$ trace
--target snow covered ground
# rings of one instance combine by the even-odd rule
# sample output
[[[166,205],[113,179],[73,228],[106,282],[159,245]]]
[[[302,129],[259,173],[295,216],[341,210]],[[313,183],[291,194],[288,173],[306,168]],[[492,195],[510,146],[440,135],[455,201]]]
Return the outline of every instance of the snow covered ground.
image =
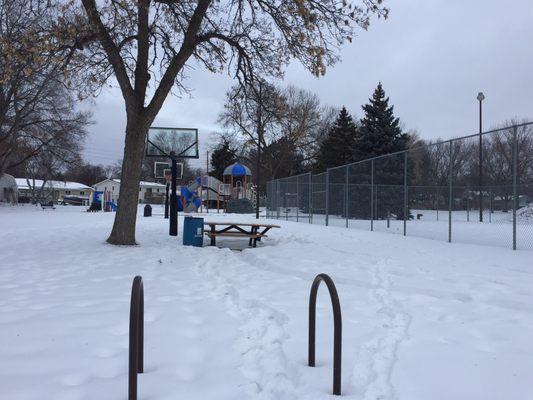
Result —
[[[453,243],[367,231],[280,221],[282,228],[274,231],[256,249],[194,248],[181,246],[179,239],[167,236],[167,222],[159,215],[138,219],[138,247],[116,247],[105,244],[114,213],[87,213],[76,207],[58,207],[54,212],[24,206],[0,208],[0,398],[10,400],[33,399],[125,399],[127,391],[127,360],[129,295],[134,275],[143,275],[145,292],[145,373],[139,376],[139,399],[331,399],[332,367],[332,310],[325,287],[320,288],[317,315],[317,368],[307,368],[307,310],[310,285],[316,273],[328,273],[337,284],[343,315],[343,394],[346,398],[370,400],[471,400],[532,399],[533,387],[533,252]],[[246,220],[252,217],[210,214],[206,219]]]
[[[513,235],[512,212],[505,212],[497,211],[490,213],[487,209],[484,214],[484,223],[479,223],[478,211],[456,211],[452,212],[452,241],[457,243],[474,244],[513,248]],[[448,241],[449,231],[448,211],[426,210],[415,210],[410,210],[415,219],[406,222],[406,235],[439,240]],[[524,250],[533,250],[533,206],[522,207],[517,212],[517,248]],[[374,220],[373,225],[375,231],[399,234],[403,234],[403,221],[391,219],[388,224],[386,220]],[[297,211],[297,207],[280,209],[279,219],[283,219],[307,223],[310,215]],[[348,227],[371,231],[371,220],[348,219]],[[347,222],[345,217],[334,215],[329,215],[329,226],[346,227]],[[313,214],[312,219],[312,224],[325,225],[326,219],[324,214]],[[420,214],[420,219],[416,219],[416,214]]]

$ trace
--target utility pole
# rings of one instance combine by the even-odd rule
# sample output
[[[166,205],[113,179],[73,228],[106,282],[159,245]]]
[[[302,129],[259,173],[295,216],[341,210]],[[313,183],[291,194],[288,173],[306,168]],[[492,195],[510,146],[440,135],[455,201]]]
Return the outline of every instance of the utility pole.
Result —
[[[206,210],[208,214],[209,212],[209,193],[210,189],[209,182],[209,150],[206,150],[206,178],[205,176],[206,182]]]
[[[259,81],[259,88],[258,109],[257,134],[258,132],[257,152],[256,175],[256,219],[259,219],[260,201],[260,193],[261,165],[261,146],[263,135],[262,109],[263,108],[262,89],[262,83],[263,82]]]
[[[477,98],[479,102],[479,179],[478,183],[479,189],[479,222],[483,222],[483,186],[482,188],[483,180],[483,168],[482,163],[483,159],[482,144],[482,103],[485,98],[483,92],[479,92]]]

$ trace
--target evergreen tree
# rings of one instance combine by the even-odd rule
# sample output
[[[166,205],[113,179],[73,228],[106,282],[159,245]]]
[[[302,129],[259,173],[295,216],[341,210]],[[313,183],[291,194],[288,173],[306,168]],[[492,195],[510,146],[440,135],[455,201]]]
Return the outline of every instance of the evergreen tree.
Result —
[[[405,159],[403,153],[393,155],[378,158],[373,161],[373,190],[355,187],[350,188],[349,196],[362,199],[351,210],[351,215],[360,218],[368,218],[372,215],[374,219],[404,219],[404,165]],[[402,132],[399,118],[394,117],[394,107],[389,104],[389,99],[386,95],[381,83],[379,83],[369,103],[363,106],[364,116],[359,129],[355,147],[355,157],[358,161],[398,152],[407,149],[409,141],[409,135]],[[358,164],[351,174],[356,182],[370,182],[370,175],[369,171],[370,161]],[[367,205],[371,203],[371,192],[374,197],[373,202],[374,208],[372,212]],[[361,170],[361,176],[356,175],[355,170]],[[408,167],[408,174],[413,169]]]
[[[296,145],[292,141],[285,137],[281,137],[262,149],[263,165],[268,167],[268,171],[262,171],[263,176],[268,180],[297,175],[305,172],[303,155],[299,153]],[[256,149],[252,149],[249,153],[250,160],[253,160],[252,165],[255,165],[256,156],[257,154]]]
[[[233,163],[237,161],[236,152],[232,147],[230,142],[228,138],[223,137],[221,141],[213,151],[211,157],[210,163],[212,168],[208,174],[222,181],[224,169]]]
[[[320,171],[333,167],[350,163],[354,161],[354,153],[356,142],[357,128],[352,118],[344,106],[340,112],[335,123],[332,127],[323,141],[321,142],[317,156],[316,169]]]
[[[357,160],[361,160],[386,154],[397,152],[406,149],[409,141],[409,135],[402,132],[400,125],[400,120],[394,116],[394,106],[389,106],[389,99],[386,95],[380,82],[375,90],[369,104],[363,105],[364,117],[362,120],[356,145],[356,155]]]

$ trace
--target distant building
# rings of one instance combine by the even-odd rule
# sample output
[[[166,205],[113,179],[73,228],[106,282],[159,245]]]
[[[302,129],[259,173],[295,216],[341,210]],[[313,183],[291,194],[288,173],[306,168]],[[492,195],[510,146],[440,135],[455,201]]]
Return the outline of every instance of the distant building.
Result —
[[[53,180],[45,181],[37,179],[16,178],[16,182],[18,189],[18,197],[20,203],[29,203],[33,201],[38,202],[49,202],[79,205],[88,204],[90,198],[92,194],[93,189],[86,185],[77,182],[65,181],[57,181]]]
[[[160,204],[164,202],[165,191],[166,187],[165,185],[154,182],[141,181],[139,187],[139,192],[138,203],[145,203]],[[102,192],[106,191],[110,193],[110,198],[113,203],[117,204],[118,202],[120,187],[120,179],[107,179],[92,186],[94,190]]]
[[[14,177],[8,174],[2,174],[0,177],[0,202],[8,203],[13,204],[18,204],[18,192],[17,183]]]

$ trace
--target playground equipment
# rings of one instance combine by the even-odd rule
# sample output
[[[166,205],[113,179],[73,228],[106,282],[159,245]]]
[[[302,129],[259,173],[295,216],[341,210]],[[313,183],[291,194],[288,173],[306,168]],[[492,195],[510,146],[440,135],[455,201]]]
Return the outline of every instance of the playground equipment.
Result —
[[[180,190],[180,194],[178,197],[178,211],[192,212],[197,211],[201,207],[202,203],[201,199],[197,196],[196,189],[197,188],[195,184],[192,184],[188,186],[181,186]]]
[[[117,209],[117,204],[112,201],[111,192],[106,190],[102,191],[94,191],[90,200],[90,206],[88,211],[100,211],[111,212],[111,211],[115,212]]]
[[[194,181],[186,187],[182,187],[182,194],[184,203],[183,208],[186,211],[205,211],[209,212],[209,208],[216,208],[218,213],[221,209],[226,212],[247,213],[252,213],[255,205],[255,192],[256,188],[251,179],[251,173],[248,167],[238,163],[235,163],[226,168],[223,182],[212,176],[207,175],[196,177]]]
[[[202,205],[205,206],[206,211],[208,212],[210,208],[217,208],[217,211],[219,211],[222,205],[222,209],[225,209],[225,202],[229,197],[225,196],[224,187],[223,183],[215,177],[207,175],[203,175],[205,176],[195,178],[198,185],[198,194],[202,201]]]
[[[226,194],[225,208],[226,212],[237,213],[251,213],[255,210],[256,192],[256,187],[253,183],[251,170],[246,166],[238,162],[236,162],[225,169],[223,174],[224,184],[227,185],[224,190]]]
[[[250,169],[246,166],[238,162],[237,162],[227,167],[224,171],[223,176],[224,183],[229,185],[231,192],[231,198],[235,199],[239,199],[243,198],[250,199],[252,198],[252,174]]]
[[[256,188],[252,181],[252,176],[250,168],[238,162],[227,167],[224,171],[223,182],[213,176],[205,175],[196,177],[188,186],[182,186],[180,200],[178,204],[179,209],[186,212],[201,211],[205,211],[209,212],[209,208],[216,208],[218,213],[221,210],[229,212],[244,213],[252,213],[255,206],[255,194]]]
[[[227,167],[224,172],[224,182],[212,176],[204,175],[195,177],[194,180],[187,185],[183,185],[177,189],[176,203],[178,211],[187,212],[205,211],[209,212],[209,208],[216,208],[218,213],[221,209],[225,211],[230,209],[238,213],[247,213],[252,212],[255,205],[255,194],[256,188],[252,182],[251,169],[238,162]],[[167,167],[169,163],[161,162],[154,162],[154,175],[156,179],[165,179],[167,188],[167,193],[170,186],[171,177],[170,171]],[[183,171],[183,165],[177,164],[179,171],[176,178],[181,178]],[[165,216],[169,215],[168,205],[165,209]]]

